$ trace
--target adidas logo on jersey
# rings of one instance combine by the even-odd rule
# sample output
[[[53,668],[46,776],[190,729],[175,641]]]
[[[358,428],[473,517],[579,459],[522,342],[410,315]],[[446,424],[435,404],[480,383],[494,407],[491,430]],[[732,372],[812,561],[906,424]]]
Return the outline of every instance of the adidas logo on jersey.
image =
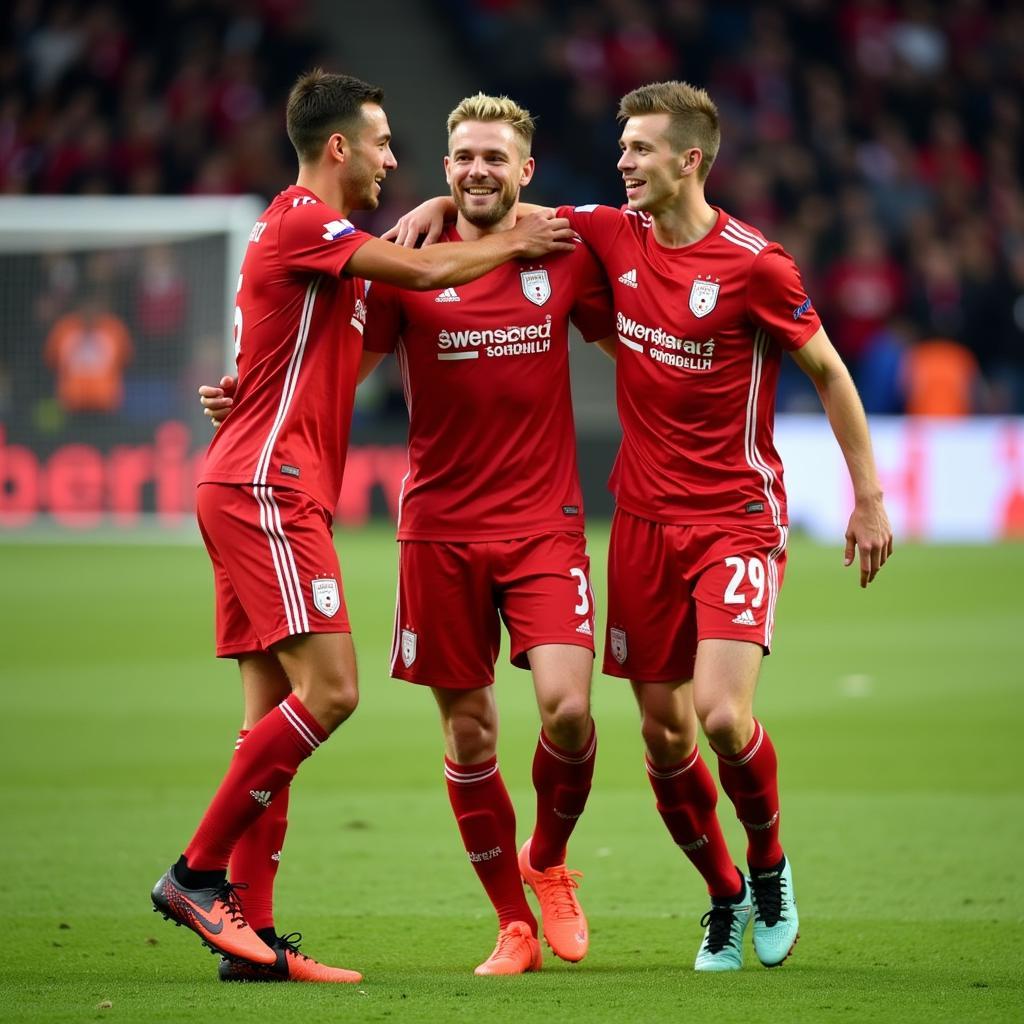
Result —
[[[757,624],[753,614],[749,608],[747,608],[732,620],[733,623],[748,626],[756,626]]]
[[[637,272],[636,268],[633,268],[619,276],[618,281],[627,286],[636,289],[638,285],[637,282]]]
[[[260,805],[265,808],[269,807],[271,800],[271,792],[266,790],[250,790],[250,796]]]
[[[453,287],[448,287],[435,298],[435,302],[441,303],[452,302],[457,302],[461,301],[460,297]]]
[[[576,628],[576,632],[588,636],[592,636],[593,632],[588,620],[584,622]]]

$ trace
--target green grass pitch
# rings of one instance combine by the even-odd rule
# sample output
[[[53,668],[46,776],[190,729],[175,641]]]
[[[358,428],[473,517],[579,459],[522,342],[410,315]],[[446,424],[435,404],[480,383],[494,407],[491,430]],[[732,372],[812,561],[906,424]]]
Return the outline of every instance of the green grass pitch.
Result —
[[[359,656],[363,698],[358,714],[301,771],[293,794],[291,826],[278,886],[278,926],[306,933],[305,948],[319,958],[364,970],[361,986],[224,986],[216,981],[216,962],[191,935],[150,913],[148,889],[185,844],[230,756],[240,703],[234,666],[211,658],[211,585],[201,546],[2,544],[0,775],[0,914],[7,943],[0,961],[0,1020],[49,1021],[500,1022],[555,1021],[1018,1021],[1024,1019],[1024,777],[1021,736],[1024,725],[1024,546],[901,548],[871,590],[861,593],[836,549],[793,542],[773,655],[766,663],[757,707],[780,751],[784,840],[794,865],[803,935],[794,955],[779,971],[761,969],[750,948],[741,974],[701,977],[692,971],[705,901],[699,880],[660,825],[644,773],[635,711],[625,684],[597,675],[593,695],[600,740],[594,793],[571,846],[570,864],[585,871],[581,895],[592,926],[591,953],[582,965],[563,964],[548,953],[542,974],[511,979],[476,979],[471,969],[492,947],[496,923],[460,846],[443,787],[439,730],[430,693],[387,679],[396,553],[390,533],[382,527],[338,537]],[[525,833],[532,821],[529,769],[538,724],[527,674],[500,666],[501,763]],[[606,529],[595,528],[590,539],[600,600]],[[739,831],[726,800],[722,814],[734,856],[743,856]]]

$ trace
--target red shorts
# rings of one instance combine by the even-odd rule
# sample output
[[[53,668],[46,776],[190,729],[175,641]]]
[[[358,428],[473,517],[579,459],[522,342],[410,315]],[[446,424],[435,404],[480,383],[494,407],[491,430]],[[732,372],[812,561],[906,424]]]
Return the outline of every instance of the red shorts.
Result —
[[[265,650],[287,636],[309,633],[351,632],[342,589],[340,567],[332,539],[330,513],[299,490],[206,483],[197,488],[197,518],[214,570],[216,601],[216,651],[218,658]]]
[[[604,664],[604,673],[645,682],[690,680],[693,676],[697,644],[702,639],[733,639],[758,643],[769,653],[774,624],[775,608],[785,571],[787,527],[736,524],[716,525],[669,525],[652,522],[617,509],[613,517],[608,560],[608,610]]]
[[[510,636],[512,665],[528,669],[527,651],[541,644],[570,644],[593,651],[594,609],[585,536],[578,533],[550,533],[522,539],[458,543],[436,541],[401,541],[398,589],[391,667],[392,677],[434,687],[471,690],[494,682],[494,667],[500,648],[500,623],[503,619]]]

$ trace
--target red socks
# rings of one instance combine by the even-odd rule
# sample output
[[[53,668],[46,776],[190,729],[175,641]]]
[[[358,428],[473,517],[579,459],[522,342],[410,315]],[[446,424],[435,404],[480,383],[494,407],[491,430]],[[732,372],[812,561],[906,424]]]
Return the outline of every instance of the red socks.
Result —
[[[197,871],[225,870],[233,850],[240,837],[290,782],[302,761],[312,753],[328,735],[293,693],[257,723],[239,746],[229,768],[184,855],[191,869]]]
[[[714,898],[724,899],[735,896],[740,884],[737,869],[732,861],[716,815],[717,791],[712,777],[696,746],[691,755],[675,766],[659,768],[647,761],[648,776],[657,799],[657,807],[672,838],[690,860],[707,883],[709,893]]]
[[[450,802],[469,858],[497,913],[500,928],[514,921],[525,921],[537,933],[536,921],[526,900],[517,861],[515,838],[515,812],[494,757],[475,765],[459,765],[445,757],[444,768]]]
[[[270,807],[250,825],[238,840],[231,855],[229,866],[229,879],[244,883],[249,887],[239,894],[247,921],[254,930],[274,929],[273,892],[286,830],[290,786],[285,786],[271,802]],[[240,730],[239,743],[248,735],[248,730]]]
[[[779,840],[779,806],[776,753],[771,741],[760,722],[754,721],[754,733],[749,743],[739,753],[726,757],[718,752],[719,775],[723,788],[734,804],[738,818],[746,831],[748,839],[748,864],[754,870],[765,870],[775,867],[784,856]]]
[[[530,847],[530,860],[533,867],[540,871],[565,862],[567,842],[585,807],[591,788],[596,752],[596,727],[592,724],[590,736],[581,750],[573,752],[562,749],[550,741],[541,730],[533,762],[532,777],[537,796],[537,820]]]

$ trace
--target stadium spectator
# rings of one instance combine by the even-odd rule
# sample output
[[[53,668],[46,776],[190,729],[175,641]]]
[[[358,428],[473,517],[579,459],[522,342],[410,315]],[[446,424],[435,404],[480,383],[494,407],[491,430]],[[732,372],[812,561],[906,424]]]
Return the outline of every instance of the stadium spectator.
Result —
[[[982,403],[980,392],[981,382],[977,360],[965,346],[946,338],[930,338],[913,345],[905,354],[902,369],[906,397],[905,411],[912,415],[952,418],[966,417],[979,408]]]
[[[45,342],[43,359],[54,369],[57,379],[57,398],[66,412],[115,413],[124,400],[123,370],[133,357],[133,348],[129,332],[121,319],[109,311],[98,294],[89,294],[81,301],[75,310],[57,319]]]

